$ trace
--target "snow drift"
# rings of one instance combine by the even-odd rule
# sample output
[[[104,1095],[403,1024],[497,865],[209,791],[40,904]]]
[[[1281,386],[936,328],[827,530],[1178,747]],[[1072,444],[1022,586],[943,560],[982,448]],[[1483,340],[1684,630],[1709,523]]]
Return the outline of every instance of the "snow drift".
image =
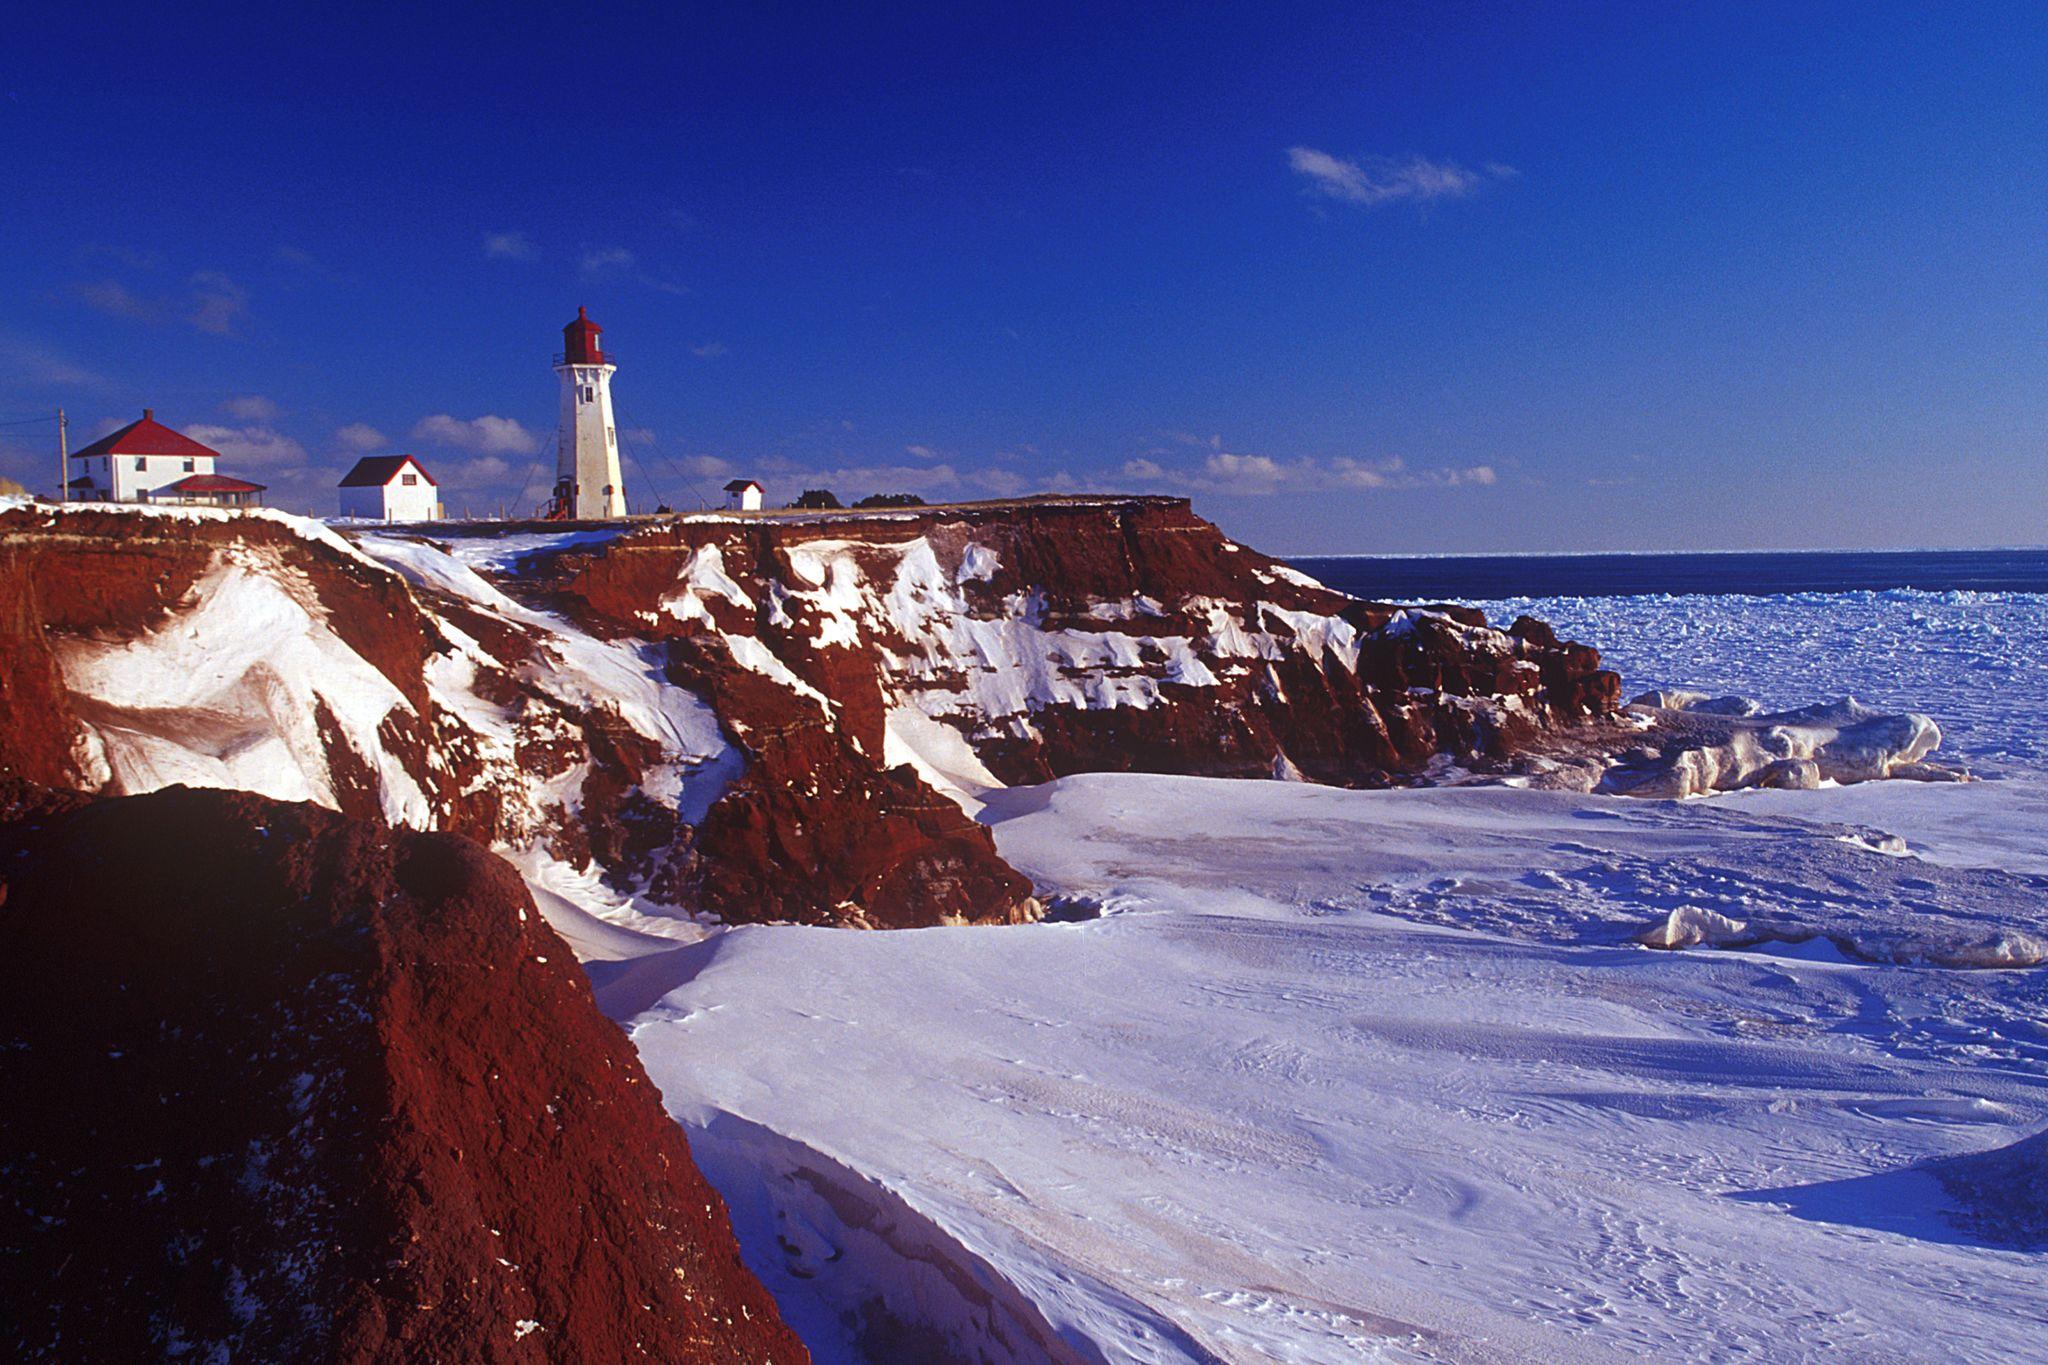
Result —
[[[1915,713],[1885,714],[1847,698],[1782,712],[1767,712],[1752,700],[1737,697],[1710,699],[1699,693],[1660,690],[1637,698],[1630,707],[1650,717],[1653,729],[1634,757],[1605,773],[1602,789],[1624,795],[1675,798],[1760,787],[1812,789],[1826,782],[1845,784],[1893,778],[1960,781],[1964,773],[1923,761],[1941,744],[1941,730],[1930,717]]]

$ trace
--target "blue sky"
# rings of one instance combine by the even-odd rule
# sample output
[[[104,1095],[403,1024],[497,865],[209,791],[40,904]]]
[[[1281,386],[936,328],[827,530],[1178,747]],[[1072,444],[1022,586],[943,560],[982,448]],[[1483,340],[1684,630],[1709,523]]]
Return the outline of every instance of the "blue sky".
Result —
[[[739,471],[771,485],[966,497],[1050,488],[1176,490],[1251,544],[1292,552],[2033,544],[2048,540],[2048,17],[2042,5],[1630,5],[956,6],[855,15],[837,7],[388,8],[36,6],[14,17],[0,59],[0,421],[0,474],[50,484],[54,432],[23,423],[63,404],[81,442],[151,406],[295,508],[332,511],[332,483],[358,453],[415,450],[442,476],[453,511],[533,506],[549,480],[556,396],[548,357],[579,303],[606,327],[636,500],[690,504]]]

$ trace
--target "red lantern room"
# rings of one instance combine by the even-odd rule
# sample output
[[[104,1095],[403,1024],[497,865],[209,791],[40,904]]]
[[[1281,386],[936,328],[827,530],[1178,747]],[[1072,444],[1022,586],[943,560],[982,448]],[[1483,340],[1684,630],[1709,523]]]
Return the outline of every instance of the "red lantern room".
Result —
[[[599,339],[602,329],[587,317],[584,307],[579,306],[578,316],[564,328],[564,363],[570,365],[605,365],[611,363],[601,348]]]

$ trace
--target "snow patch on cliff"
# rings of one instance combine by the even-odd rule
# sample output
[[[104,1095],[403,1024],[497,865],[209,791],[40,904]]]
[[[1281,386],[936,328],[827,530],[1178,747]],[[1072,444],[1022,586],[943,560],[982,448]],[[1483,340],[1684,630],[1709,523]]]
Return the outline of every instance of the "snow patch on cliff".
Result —
[[[386,747],[379,730],[394,710],[412,716],[414,710],[394,685],[334,634],[309,584],[269,556],[239,550],[223,557],[192,587],[192,604],[146,634],[116,643],[77,639],[59,641],[54,649],[67,686],[80,700],[96,767],[111,791],[134,794],[176,784],[249,790],[281,800],[310,800],[332,807],[339,805],[319,716],[328,715],[355,757],[373,773],[383,814],[394,823],[431,829],[434,815],[415,779]]]

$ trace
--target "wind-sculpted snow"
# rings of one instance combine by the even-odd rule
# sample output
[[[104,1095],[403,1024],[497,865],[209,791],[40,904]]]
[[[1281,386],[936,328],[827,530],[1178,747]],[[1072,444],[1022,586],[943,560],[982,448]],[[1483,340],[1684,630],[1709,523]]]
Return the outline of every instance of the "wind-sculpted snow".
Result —
[[[1029,1296],[1047,1321],[1132,1359],[2028,1358],[2048,1306],[2034,1179],[2048,1110],[2048,987],[2041,972],[1937,969],[1924,948],[2040,931],[2048,877],[1995,866],[2031,816],[2000,803],[1999,784],[1882,784],[1679,803],[1489,788],[1357,792],[1310,785],[1104,774],[988,794],[999,849],[1042,888],[1106,912],[1087,922],[851,938],[802,929],[746,928],[693,948],[689,975],[631,1021],[634,1040],[679,1117],[716,1128],[726,1114],[822,1153],[900,1198]],[[1647,952],[1634,937],[1675,913],[1801,925],[1787,937],[1713,952]],[[791,1276],[819,1263],[818,1243],[740,1230],[755,1264]],[[761,1198],[775,1163],[724,1161],[713,1175],[734,1202]],[[1875,797],[1890,809],[1883,831],[1839,819]],[[1132,1305],[1167,1320],[1178,1337],[1133,1329]]]
[[[1923,761],[1940,745],[1940,729],[1929,717],[1915,713],[1885,714],[1861,705],[1852,698],[1772,714],[1746,698],[1707,699],[1696,694],[1659,691],[1637,698],[1631,711],[1651,716],[1654,725],[1636,756],[1605,772],[1602,789],[1642,797],[1687,797],[1758,787],[1812,789],[1826,783],[1853,783],[1888,779],[1963,780],[1963,772]]]

